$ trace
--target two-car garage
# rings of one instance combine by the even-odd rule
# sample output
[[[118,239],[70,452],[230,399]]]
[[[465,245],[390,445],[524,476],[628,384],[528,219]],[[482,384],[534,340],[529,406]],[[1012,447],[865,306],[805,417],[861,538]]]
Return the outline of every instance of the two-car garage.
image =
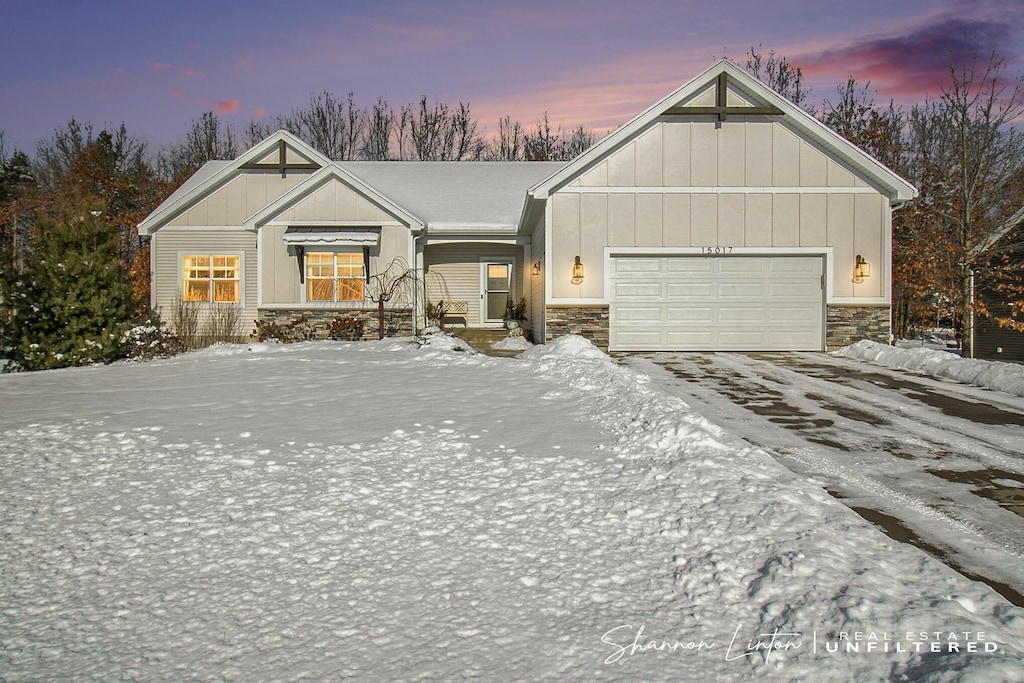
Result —
[[[824,349],[824,258],[820,255],[725,255],[713,254],[679,255],[612,255],[609,260],[610,292],[609,349],[623,351],[730,351],[759,350],[763,351],[820,350]]]

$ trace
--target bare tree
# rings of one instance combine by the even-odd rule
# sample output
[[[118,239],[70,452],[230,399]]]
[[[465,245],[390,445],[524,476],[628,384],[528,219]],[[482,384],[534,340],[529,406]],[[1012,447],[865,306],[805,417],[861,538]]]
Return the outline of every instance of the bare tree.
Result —
[[[361,157],[366,160],[383,161],[393,159],[391,147],[395,124],[395,115],[391,107],[384,98],[378,98],[377,102],[372,106],[367,116],[366,129],[361,151]]]
[[[796,105],[811,111],[806,105],[810,90],[803,87],[803,75],[801,69],[792,65],[784,56],[779,55],[770,50],[766,58],[762,53],[762,47],[759,43],[758,48],[751,47],[747,54],[746,70],[751,74]]]
[[[400,301],[412,304],[418,284],[418,278],[415,269],[410,268],[405,260],[400,257],[396,257],[382,270],[368,278],[366,290],[368,298],[377,305],[378,315],[378,339],[384,339],[387,326],[387,306],[394,301]]]
[[[408,160],[435,161],[440,160],[449,161],[476,160],[481,158],[486,146],[477,130],[477,123],[472,117],[468,104],[460,103],[458,109],[452,113],[445,103],[436,103],[431,107],[424,95],[417,105],[406,105],[401,108],[398,132],[399,158]]]
[[[837,85],[838,98],[834,103],[826,98],[820,117],[822,122],[890,168],[899,172],[903,164],[903,134],[907,123],[904,111],[891,100],[887,106],[879,108],[870,92],[870,82],[861,87],[851,75],[846,82]]]
[[[524,136],[522,127],[518,121],[513,122],[508,115],[498,121],[498,136],[487,153],[487,159],[498,161],[518,161],[523,160],[524,156],[523,144]]]
[[[527,132],[524,136],[523,146],[525,159],[529,161],[567,161],[574,158],[594,144],[596,137],[593,131],[580,126],[569,132],[565,132],[561,126],[553,130],[546,110],[532,132]]]
[[[238,143],[232,125],[223,123],[211,110],[202,114],[199,120],[194,121],[183,142],[166,148],[160,155],[158,161],[161,173],[167,179],[176,183],[181,183],[208,161],[232,159],[239,155]]]
[[[353,99],[353,93],[349,93],[347,99],[343,100],[329,92],[325,91],[318,95],[312,96],[308,108],[292,111],[290,124],[285,127],[292,131],[330,159],[335,160],[350,160],[356,158],[359,151],[358,142],[362,134],[363,115],[355,105]]]

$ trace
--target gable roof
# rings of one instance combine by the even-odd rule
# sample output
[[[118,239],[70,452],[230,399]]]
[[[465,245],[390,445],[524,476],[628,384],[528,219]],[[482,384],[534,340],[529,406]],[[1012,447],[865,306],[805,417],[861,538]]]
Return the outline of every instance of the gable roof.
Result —
[[[974,247],[971,251],[971,255],[977,255],[988,251],[994,247],[1000,240],[1015,228],[1024,222],[1024,205],[999,226],[983,241]]]
[[[543,200],[558,188],[567,183],[654,124],[663,114],[686,114],[687,104],[703,93],[724,73],[730,84],[761,105],[752,105],[752,113],[764,113],[766,108],[775,108],[781,112],[788,124],[801,132],[838,158],[842,159],[869,178],[888,193],[891,201],[901,203],[917,197],[917,190],[910,183],[730,61],[723,59],[616,130],[558,171],[530,189],[530,196]],[[694,113],[706,114],[716,110],[710,107],[694,107]]]
[[[412,161],[390,162],[351,161],[335,163],[384,193],[394,201],[424,220],[431,233],[514,233],[518,226],[527,190],[533,185],[563,166],[566,162],[472,162],[464,161],[442,162],[434,161],[416,162]]]
[[[294,205],[331,181],[343,183],[411,228],[416,233],[424,228],[425,222],[335,162],[326,165],[306,179],[276,199],[244,222],[243,227],[250,229],[257,229],[271,220],[281,212]]]
[[[180,187],[166,199],[138,225],[139,235],[150,235],[156,230],[237,175],[243,166],[255,164],[282,145],[289,147],[314,164],[322,167],[330,163],[330,160],[292,134],[283,130],[279,130],[232,161],[211,161],[206,163]]]

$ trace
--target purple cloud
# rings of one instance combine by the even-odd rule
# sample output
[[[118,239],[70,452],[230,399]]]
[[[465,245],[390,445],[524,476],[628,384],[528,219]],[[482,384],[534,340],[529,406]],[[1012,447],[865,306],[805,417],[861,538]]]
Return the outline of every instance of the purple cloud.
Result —
[[[1019,57],[1007,49],[1013,37],[1015,22],[1004,19],[1018,19],[1020,12],[1015,7],[1008,10],[1009,17],[987,16],[966,18],[949,14],[941,15],[903,35],[886,37],[871,37],[846,46],[805,55],[793,60],[808,77],[829,76],[844,72],[855,77],[862,83],[870,81],[882,96],[900,99],[918,99],[925,95],[938,96],[941,84],[948,80],[951,65],[970,64],[976,55],[980,67],[984,66],[993,53],[1013,70]]]

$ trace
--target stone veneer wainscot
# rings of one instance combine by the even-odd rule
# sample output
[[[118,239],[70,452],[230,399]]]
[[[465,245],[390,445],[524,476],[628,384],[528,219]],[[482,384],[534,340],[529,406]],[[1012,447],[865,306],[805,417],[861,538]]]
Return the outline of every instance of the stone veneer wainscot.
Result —
[[[547,320],[546,333],[548,343],[560,336],[571,334],[579,335],[589,340],[596,346],[603,349],[607,349],[609,344],[609,307],[605,305],[558,305],[546,307],[546,316]]]
[[[259,320],[284,326],[295,324],[304,319],[301,325],[312,332],[313,338],[326,339],[330,338],[329,327],[335,320],[350,318],[359,319],[364,325],[361,340],[373,340],[378,338],[378,312],[376,308],[370,309],[259,309],[258,314]],[[413,332],[412,328],[411,311],[407,309],[388,309],[385,314],[385,336],[411,336]]]
[[[835,350],[864,339],[881,343],[890,343],[891,335],[891,308],[887,305],[828,305],[826,317],[826,347],[828,351]]]

